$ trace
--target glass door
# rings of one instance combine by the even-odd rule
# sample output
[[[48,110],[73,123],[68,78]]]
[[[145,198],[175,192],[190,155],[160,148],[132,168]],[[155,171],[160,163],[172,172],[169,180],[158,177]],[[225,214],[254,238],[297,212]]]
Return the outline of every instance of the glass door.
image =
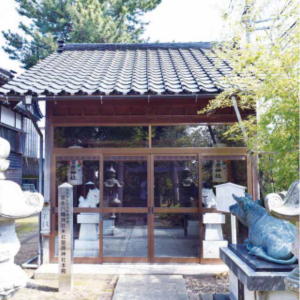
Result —
[[[199,262],[201,245],[200,238],[200,229],[199,208],[200,204],[199,199],[199,166],[197,156],[191,155],[155,155],[153,158],[153,189],[151,215],[151,225],[152,246],[151,257],[154,262],[182,261]]]
[[[54,210],[55,214],[52,220],[52,239],[51,243],[52,249],[52,255],[57,258],[58,254],[58,187],[64,183],[68,183],[72,185],[73,203],[73,254],[75,262],[92,262],[97,263],[101,262],[100,254],[101,242],[99,231],[99,226],[101,218],[99,207],[101,200],[100,177],[101,179],[100,156],[62,156],[56,157],[55,180],[55,195]]]
[[[103,200],[101,207],[103,211],[102,225],[103,245],[103,260],[112,262],[115,261],[133,262],[138,261],[148,261],[148,249],[149,245],[147,205],[148,207],[148,161],[147,156],[129,155],[122,155],[120,156],[104,156],[103,179]]]
[[[73,188],[73,205],[74,209],[73,224],[73,244],[75,263],[132,262],[201,262],[207,259],[217,258],[218,250],[217,245],[214,253],[210,253],[212,246],[212,237],[208,236],[207,226],[203,223],[203,218],[207,217],[207,213],[218,213],[218,203],[226,202],[227,198],[218,194],[216,187],[227,183],[234,184],[233,188],[251,187],[251,182],[247,175],[249,167],[246,157],[220,156],[202,156],[198,154],[137,154],[111,155],[95,151],[94,155],[87,152],[83,155],[61,155],[55,156],[55,170],[52,174],[53,178],[52,193],[54,195],[52,221],[50,251],[52,259],[57,257],[57,243],[58,229],[57,225],[58,207],[58,187],[65,182],[72,184]],[[232,228],[229,214],[225,214],[222,226],[222,236],[220,240],[231,241]],[[243,235],[243,227],[239,226],[238,237]]]

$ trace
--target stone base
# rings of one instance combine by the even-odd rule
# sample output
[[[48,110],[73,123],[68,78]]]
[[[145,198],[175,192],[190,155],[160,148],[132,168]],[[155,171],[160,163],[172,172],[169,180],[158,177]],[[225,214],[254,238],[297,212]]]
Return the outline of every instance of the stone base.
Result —
[[[225,215],[218,213],[205,213],[203,217],[203,223],[206,224],[224,224],[225,222]]]
[[[97,240],[98,234],[98,224],[86,224],[84,223],[80,225],[79,238],[79,240],[83,240],[83,241],[87,240],[88,241],[93,240]]]
[[[226,263],[230,270],[229,273],[229,279],[230,283],[229,286],[230,296],[232,300],[244,299],[247,300],[255,300],[259,299],[270,300],[298,300],[298,294],[287,290],[284,281],[288,274],[288,272],[268,271],[255,271],[246,263],[239,258],[233,251],[228,248],[220,248],[221,259]]]
[[[235,300],[237,300],[241,298],[247,300],[255,300],[259,299],[268,300],[299,300],[298,296],[298,292],[292,292],[287,290],[267,291],[261,291],[255,290],[257,291],[250,290],[244,285],[239,291],[238,284],[238,279],[232,271],[229,271],[229,277],[230,283],[229,287],[230,295],[230,299]],[[272,277],[270,275],[270,281]]]
[[[279,264],[267,261],[250,254],[249,253],[244,244],[229,244],[228,248],[235,254],[244,262],[249,266],[255,271],[260,272],[260,271],[285,272],[291,272],[297,265],[298,264],[293,264],[287,265],[283,264]]]
[[[220,224],[206,224],[205,227],[205,240],[208,241],[223,241],[223,236],[222,225]]]
[[[95,213],[79,213],[77,217],[77,223],[82,224],[98,224],[100,220],[100,215]]]
[[[14,294],[17,290],[23,287],[25,287],[27,282],[28,278],[25,272],[18,266],[9,262],[3,262],[5,263],[0,263],[0,299],[4,299],[10,295]]]
[[[90,241],[85,241],[76,239],[74,243],[74,257],[97,257],[99,252],[99,242],[98,240]]]
[[[227,247],[228,243],[228,241],[205,241],[207,240],[203,241],[203,258],[218,258],[220,257],[219,253],[219,249],[222,247]]]

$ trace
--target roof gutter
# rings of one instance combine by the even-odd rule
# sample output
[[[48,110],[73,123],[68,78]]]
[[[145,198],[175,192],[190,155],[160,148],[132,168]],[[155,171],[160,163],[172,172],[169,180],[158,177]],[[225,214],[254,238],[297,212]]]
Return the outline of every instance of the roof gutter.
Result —
[[[96,101],[107,100],[117,100],[124,99],[122,100],[143,99],[148,101],[151,99],[159,99],[164,98],[168,99],[168,98],[172,99],[177,98],[186,98],[203,99],[212,98],[216,97],[219,93],[204,93],[202,94],[162,94],[140,95],[136,94],[132,95],[72,95],[62,96],[64,95],[52,96],[43,95],[37,96],[32,96],[32,101],[65,101],[72,100],[70,101],[83,100],[92,100]],[[0,95],[0,101],[23,101],[25,96],[25,95],[16,96],[12,96]]]

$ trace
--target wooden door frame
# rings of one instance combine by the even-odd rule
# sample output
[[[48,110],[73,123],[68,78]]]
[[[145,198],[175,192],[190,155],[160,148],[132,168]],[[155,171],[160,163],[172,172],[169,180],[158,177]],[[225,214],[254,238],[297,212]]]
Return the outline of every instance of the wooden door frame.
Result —
[[[147,239],[148,243],[147,257],[103,257],[103,232],[102,219],[99,223],[99,257],[82,257],[74,258],[74,263],[92,263],[115,262],[157,262],[166,263],[171,262],[184,263],[220,263],[220,259],[203,259],[203,250],[204,228],[202,220],[204,212],[219,212],[215,209],[202,208],[201,186],[199,183],[199,189],[198,208],[176,208],[170,209],[154,208],[154,157],[158,155],[161,156],[195,156],[198,161],[198,170],[199,182],[201,182],[201,168],[203,160],[211,159],[246,160],[247,164],[247,185],[249,193],[253,193],[253,181],[252,162],[251,158],[247,153],[247,149],[243,147],[226,147],[222,148],[124,148],[90,148],[78,149],[54,148],[51,157],[51,170],[50,174],[51,180],[51,189],[50,193],[51,200],[51,221],[50,244],[50,262],[56,262],[57,258],[54,255],[55,231],[57,208],[55,205],[56,193],[56,164],[58,160],[70,159],[78,157],[91,159],[92,158],[99,161],[99,175],[100,199],[103,199],[103,172],[105,156],[145,156],[147,163],[147,178],[148,182],[147,186],[148,196],[147,207],[142,207],[128,208],[124,207],[116,208],[103,207],[103,201],[100,201],[100,207],[91,209],[85,208],[74,208],[74,213],[87,212],[106,213],[110,212],[131,213],[143,213],[147,214],[147,219],[148,235]],[[154,213],[166,212],[180,213],[184,212],[195,213],[199,215],[200,253],[199,257],[192,258],[168,257],[154,257]],[[153,207],[153,212],[149,210]]]

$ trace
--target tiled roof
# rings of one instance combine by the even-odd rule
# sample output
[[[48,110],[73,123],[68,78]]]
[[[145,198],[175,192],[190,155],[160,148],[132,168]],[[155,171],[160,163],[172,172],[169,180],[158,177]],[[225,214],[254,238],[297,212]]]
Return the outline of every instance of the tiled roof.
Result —
[[[231,71],[226,63],[220,64],[210,43],[157,43],[155,44],[72,44],[60,45],[58,50],[21,75],[0,88],[0,94],[11,95],[22,95],[26,94],[43,95],[125,95],[135,94],[139,95],[156,94],[198,94],[219,93],[222,89],[220,79]]]
[[[14,77],[14,72],[10,71],[7,70],[0,67],[0,86],[4,84],[8,81]]]

